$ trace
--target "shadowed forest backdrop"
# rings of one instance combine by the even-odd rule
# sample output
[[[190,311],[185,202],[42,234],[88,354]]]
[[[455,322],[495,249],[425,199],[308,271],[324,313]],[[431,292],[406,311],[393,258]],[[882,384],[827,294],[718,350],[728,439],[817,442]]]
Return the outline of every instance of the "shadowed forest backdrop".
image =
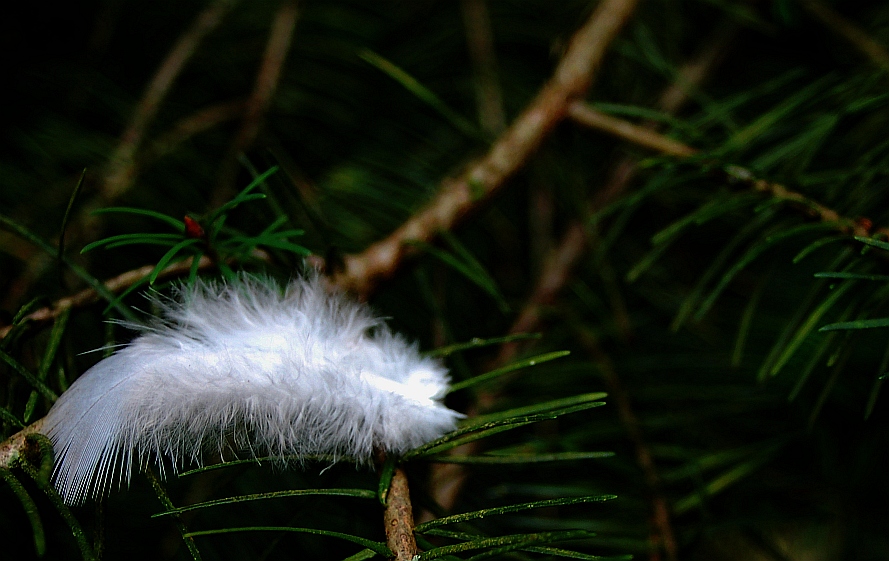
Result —
[[[333,283],[369,302],[397,330],[444,357],[457,383],[491,372],[447,397],[481,439],[448,443],[405,460],[422,558],[594,559],[598,556],[659,560],[859,560],[889,558],[886,397],[879,392],[889,368],[889,229],[889,7],[884,2],[779,0],[472,0],[377,2],[354,0],[143,2],[103,1],[19,5],[24,14],[3,18],[4,117],[0,125],[0,409],[5,439],[43,417],[57,395],[103,355],[93,349],[126,342],[133,333],[107,320],[136,320],[152,313],[142,293],[199,275],[224,276],[242,268],[284,278],[321,266]],[[50,457],[44,439],[20,436],[1,448],[0,523],[5,549],[50,559],[365,559],[386,557],[382,507],[374,497],[380,472],[321,462],[298,470],[244,464],[160,481],[142,475],[100,504],[68,509],[46,485]],[[275,496],[177,512],[190,503],[299,489],[347,489],[352,496]],[[474,419],[498,420],[510,431],[484,433]]]

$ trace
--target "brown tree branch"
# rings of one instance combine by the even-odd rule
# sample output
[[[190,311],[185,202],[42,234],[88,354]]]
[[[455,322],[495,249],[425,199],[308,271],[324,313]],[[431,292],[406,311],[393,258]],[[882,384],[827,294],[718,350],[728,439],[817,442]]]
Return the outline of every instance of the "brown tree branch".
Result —
[[[41,432],[41,429],[45,419],[41,418],[21,430],[2,442],[0,442],[0,469],[9,468],[13,466],[18,460],[27,445],[26,440],[29,435]]]
[[[384,523],[388,547],[393,552],[395,561],[412,561],[417,554],[417,544],[413,533],[414,521],[407,477],[402,467],[396,467],[389,488],[384,515]]]
[[[55,320],[65,309],[83,307],[97,302],[101,299],[99,295],[92,287],[81,291],[71,296],[62,298],[56,301],[50,306],[38,309],[26,316],[24,320],[35,323],[45,323]],[[148,276],[154,269],[155,265],[147,265],[128,271],[104,282],[106,289],[114,293],[122,291]],[[162,270],[158,275],[158,279],[167,279],[183,275],[189,272],[192,265],[192,257],[172,264]],[[216,263],[206,255],[201,257],[198,267],[199,270],[206,270],[215,267]],[[265,260],[270,258],[263,250],[254,250],[254,257]],[[0,339],[5,338],[11,330],[12,326],[0,327]]]
[[[543,87],[537,96],[506,131],[493,144],[486,156],[473,164],[460,176],[444,181],[437,197],[386,238],[368,247],[363,253],[345,256],[343,270],[335,274],[333,282],[360,296],[366,297],[380,281],[391,276],[412,250],[410,242],[431,240],[439,231],[450,229],[465,216],[495,195],[524,164],[552,129],[566,116],[570,104],[583,96],[588,89],[609,45],[633,12],[639,0],[604,0],[572,38],[552,77]]]
[[[134,112],[133,116],[108,164],[101,193],[105,200],[111,200],[119,196],[130,187],[135,176],[136,166],[136,154],[143,141],[146,131],[164,99],[187,62],[192,58],[202,40],[217,27],[235,4],[235,0],[214,0],[197,17],[191,26],[179,39],[160,66],[148,86]]]

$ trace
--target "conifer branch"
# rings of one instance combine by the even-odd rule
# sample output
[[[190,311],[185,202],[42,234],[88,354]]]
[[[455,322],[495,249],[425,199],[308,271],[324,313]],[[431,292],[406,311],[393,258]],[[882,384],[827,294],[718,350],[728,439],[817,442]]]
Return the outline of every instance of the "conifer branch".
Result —
[[[582,95],[589,86],[610,42],[630,16],[639,0],[610,0],[602,3],[575,35],[553,76],[534,101],[494,145],[485,158],[471,166],[459,179],[444,180],[442,190],[431,204],[408,220],[386,239],[376,243],[360,254],[345,256],[346,269],[333,277],[334,284],[365,297],[380,279],[392,275],[409,250],[408,242],[429,239],[442,229],[446,229],[497,191],[513,173],[519,169],[545,136],[569,111],[574,100]],[[27,315],[29,320],[40,322],[52,321],[64,308],[86,306],[98,300],[98,295],[90,288]],[[124,273],[106,282],[110,291],[122,290],[145,276],[154,266],[147,265]],[[165,79],[155,78],[145,98],[158,104],[165,92],[157,83],[170,85],[173,77],[171,67],[181,68],[168,61],[163,66]],[[222,12],[201,15],[188,37],[179,40],[196,48],[195,28],[205,29],[213,18],[222,18]],[[159,277],[166,278],[187,272],[190,259],[165,268]],[[254,103],[261,107],[267,97],[255,95]],[[213,265],[205,256],[200,265],[201,269]],[[10,327],[0,329],[0,339],[6,335]],[[210,7],[229,3],[233,0],[221,0]],[[145,119],[145,115],[134,119],[134,124]],[[150,104],[143,100],[144,112]],[[269,48],[280,55],[284,51]],[[270,44],[284,44],[270,39]],[[179,52],[187,50],[179,44]],[[281,24],[282,29],[293,29]]]
[[[558,245],[550,251],[545,260],[533,291],[510,328],[509,334],[533,332],[539,330],[544,320],[542,311],[555,302],[590,245],[589,234],[583,221],[577,219],[568,225]],[[659,556],[661,547],[668,561],[678,559],[678,547],[672,527],[669,505],[660,488],[660,479],[640,429],[628,395],[618,374],[597,342],[584,341],[587,348],[603,365],[606,383],[613,394],[624,427],[636,447],[638,461],[651,491],[652,515],[659,547],[652,551],[652,558]],[[660,96],[657,105],[664,113],[676,113],[688,99],[689,90],[700,85],[720,62],[737,34],[737,28],[732,22],[716,27],[696,57],[683,66],[678,73],[677,78]],[[638,144],[684,157],[695,153],[693,149],[659,134],[654,130],[656,123],[650,122],[643,126],[626,127],[627,122],[593,111],[587,111],[587,104],[575,101],[568,110],[573,119],[599,124],[603,129],[626,135]],[[635,160],[626,157],[612,167],[609,177],[589,201],[589,210],[595,211],[612,202],[629,187],[637,167]],[[466,478],[466,467],[459,464],[435,464],[432,473],[437,502],[447,509],[454,503]],[[501,345],[495,364],[502,365],[512,361],[521,349],[518,342]],[[496,392],[487,392],[479,395],[475,408],[484,409],[496,402]],[[460,449],[454,453],[471,454],[476,450]]]
[[[566,116],[571,103],[582,97],[590,86],[610,44],[631,16],[639,0],[604,0],[572,38],[553,75],[534,99],[511,125],[494,143],[487,154],[457,177],[445,180],[437,196],[427,206],[411,217],[388,237],[372,245],[361,253],[345,256],[343,270],[335,273],[334,283],[365,298],[380,281],[391,276],[412,250],[411,242],[431,240],[439,231],[450,229],[468,214],[493,197],[526,162],[555,126]]]
[[[444,182],[442,191],[433,203],[409,220],[387,239],[372,246],[360,255],[347,257],[345,270],[334,278],[334,283],[365,297],[380,280],[392,274],[406,255],[409,241],[430,239],[437,231],[448,228],[498,191],[513,174],[519,170],[551,130],[566,116],[570,104],[587,91],[610,43],[629,18],[639,0],[605,0],[573,37],[553,76],[526,110],[494,144],[486,157],[472,166],[459,178]],[[128,187],[135,169],[135,155],[147,125],[164,95],[198,41],[212,27],[206,17],[196,24],[193,35],[187,37],[191,42],[182,40],[149,88],[139,111],[124,136],[106,178],[104,193],[107,198],[117,196]],[[398,561],[409,561],[416,553],[416,543],[413,536],[413,518],[406,476],[399,467],[393,477],[384,518],[388,543]],[[281,59],[271,54],[283,56],[289,41],[295,19],[295,4],[287,3],[282,9],[292,8],[292,20],[278,21],[286,32],[286,41],[274,39],[285,32],[272,32],[267,53],[268,72],[261,72],[239,139],[252,140],[258,128],[258,123],[278,76]],[[26,433],[39,431],[42,419],[5,441],[0,449],[0,465],[4,465],[20,452]],[[112,288],[132,283],[151,271],[129,271],[109,282]],[[84,291],[53,307],[82,305],[96,298],[95,293]],[[34,312],[35,319],[46,321],[60,313],[50,308]]]
[[[822,222],[834,224],[837,231],[853,236],[868,237],[877,234],[889,237],[889,227],[871,228],[871,222],[867,219],[845,217],[836,211],[798,192],[794,191],[779,183],[769,181],[759,178],[751,171],[741,166],[733,165],[723,165],[722,170],[728,181],[786,202],[811,217]],[[700,154],[699,150],[653,131],[625,120],[606,115],[578,101],[570,109],[571,117],[579,124],[602,131],[643,147],[658,151],[666,155],[683,158]]]

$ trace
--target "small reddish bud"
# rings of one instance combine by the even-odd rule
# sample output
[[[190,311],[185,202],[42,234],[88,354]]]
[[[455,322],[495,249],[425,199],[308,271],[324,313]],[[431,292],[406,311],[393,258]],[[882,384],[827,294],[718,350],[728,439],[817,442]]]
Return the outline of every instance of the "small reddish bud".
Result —
[[[873,222],[869,219],[864,217],[860,217],[855,219],[856,226],[862,228],[865,232],[869,235],[873,227]]]
[[[199,222],[187,215],[184,217],[185,229],[184,233],[187,238],[201,239],[205,237],[205,232]]]

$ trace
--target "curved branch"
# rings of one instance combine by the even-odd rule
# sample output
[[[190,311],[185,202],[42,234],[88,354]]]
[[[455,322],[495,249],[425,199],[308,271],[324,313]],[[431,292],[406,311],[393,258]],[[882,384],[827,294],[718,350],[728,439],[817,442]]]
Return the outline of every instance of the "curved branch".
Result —
[[[363,297],[368,295],[380,281],[391,276],[412,250],[409,242],[430,240],[441,230],[450,229],[470,212],[495,195],[523,165],[556,125],[564,119],[571,104],[586,93],[610,43],[615,38],[638,4],[638,0],[604,0],[575,34],[552,76],[536,97],[514,122],[494,143],[487,154],[458,177],[445,180],[437,197],[427,206],[409,219],[389,236],[367,248],[363,253],[345,256],[343,270],[334,275],[334,283]]]

